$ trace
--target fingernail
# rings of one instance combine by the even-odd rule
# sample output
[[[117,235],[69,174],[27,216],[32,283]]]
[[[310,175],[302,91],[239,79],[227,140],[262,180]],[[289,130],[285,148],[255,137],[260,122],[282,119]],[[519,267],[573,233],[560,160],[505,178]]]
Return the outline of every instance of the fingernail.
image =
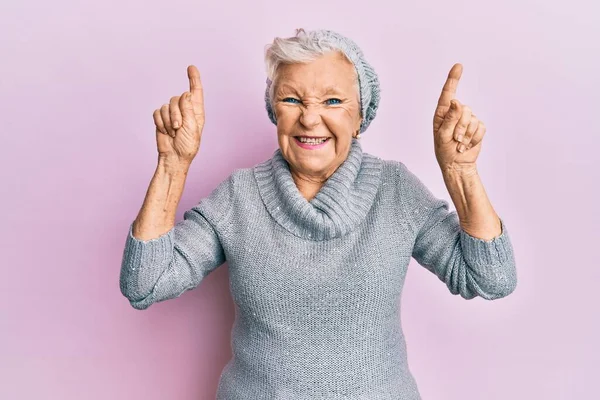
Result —
[[[454,109],[452,110],[456,109],[456,105],[454,101],[451,101],[451,109]]]
[[[465,149],[465,145],[461,143],[458,147],[458,151],[462,153],[462,151],[463,153]]]
[[[179,127],[179,123],[180,122],[176,121],[173,123],[173,127],[177,129]]]
[[[463,136],[464,135],[460,134],[457,136],[457,140],[458,142],[462,142],[463,138]]]

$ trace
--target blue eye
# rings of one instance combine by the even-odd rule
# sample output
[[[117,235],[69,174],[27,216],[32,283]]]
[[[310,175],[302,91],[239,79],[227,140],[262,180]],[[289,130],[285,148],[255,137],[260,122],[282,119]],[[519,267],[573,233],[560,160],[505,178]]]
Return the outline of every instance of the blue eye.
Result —
[[[327,102],[332,101],[336,101],[339,103],[328,103],[331,104],[340,104],[341,102],[341,100],[336,98],[333,98],[326,100]]]
[[[299,100],[294,98],[288,97],[286,98],[285,98],[281,101],[286,102],[288,102],[288,100],[299,101]]]

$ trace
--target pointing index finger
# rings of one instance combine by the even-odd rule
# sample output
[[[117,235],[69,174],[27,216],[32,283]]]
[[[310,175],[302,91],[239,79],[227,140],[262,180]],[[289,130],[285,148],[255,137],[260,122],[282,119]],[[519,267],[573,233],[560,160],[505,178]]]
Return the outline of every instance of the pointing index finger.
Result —
[[[447,79],[445,83],[438,101],[438,106],[450,107],[451,101],[455,97],[457,86],[462,74],[462,64],[458,63],[454,64],[449,73]]]
[[[193,102],[202,102],[203,94],[203,90],[198,69],[193,65],[189,65],[187,69],[187,74],[188,74],[191,96]]]

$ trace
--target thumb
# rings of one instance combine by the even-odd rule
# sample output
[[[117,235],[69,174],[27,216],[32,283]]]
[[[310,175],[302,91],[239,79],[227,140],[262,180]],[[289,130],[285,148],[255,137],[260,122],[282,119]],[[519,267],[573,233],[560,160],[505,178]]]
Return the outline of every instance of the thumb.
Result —
[[[179,106],[181,111],[184,122],[192,123],[196,123],[195,118],[194,110],[193,109],[193,105],[191,101],[191,92],[185,92],[180,98]]]
[[[452,99],[450,102],[450,107],[443,120],[437,132],[438,136],[441,138],[443,143],[447,143],[453,139],[453,134],[456,126],[459,121],[462,114],[462,106],[458,100]]]

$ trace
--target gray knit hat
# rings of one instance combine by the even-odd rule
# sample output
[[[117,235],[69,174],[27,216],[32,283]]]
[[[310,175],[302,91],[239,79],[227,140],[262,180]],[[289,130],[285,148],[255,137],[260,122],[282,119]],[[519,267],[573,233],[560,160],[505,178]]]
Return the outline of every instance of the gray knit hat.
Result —
[[[365,59],[362,51],[354,41],[338,33],[328,30],[316,30],[305,32],[310,40],[318,43],[324,41],[336,50],[343,52],[354,65],[357,72],[359,84],[360,92],[361,112],[362,120],[360,128],[360,133],[364,132],[375,117],[380,99],[380,89],[378,77],[373,68]],[[269,94],[270,87],[272,83],[271,79],[267,78],[267,85],[265,93],[266,110],[271,121],[276,125],[277,121],[271,105]]]

